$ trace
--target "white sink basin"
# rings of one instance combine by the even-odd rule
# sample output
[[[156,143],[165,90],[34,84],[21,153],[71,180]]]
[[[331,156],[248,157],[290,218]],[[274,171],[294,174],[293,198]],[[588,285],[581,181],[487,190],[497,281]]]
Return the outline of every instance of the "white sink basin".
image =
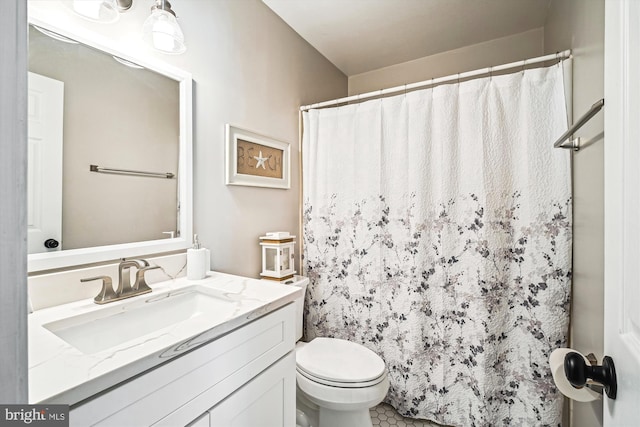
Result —
[[[201,286],[191,286],[175,291],[166,291],[162,293],[153,293],[124,302],[111,307],[106,306],[84,314],[69,317],[44,324],[42,326],[84,354],[94,354],[132,341],[132,345],[139,343],[141,337],[184,322],[196,321],[201,317],[213,314],[225,318],[230,316],[237,308],[237,303],[217,296],[209,289]]]

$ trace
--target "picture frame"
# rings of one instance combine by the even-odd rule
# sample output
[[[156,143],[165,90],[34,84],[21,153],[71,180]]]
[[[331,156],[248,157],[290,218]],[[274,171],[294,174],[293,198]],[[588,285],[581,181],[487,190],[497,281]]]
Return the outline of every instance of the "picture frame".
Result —
[[[284,189],[290,189],[290,144],[238,127],[226,123],[225,130],[226,147],[225,151],[226,163],[226,176],[225,185],[251,186]]]

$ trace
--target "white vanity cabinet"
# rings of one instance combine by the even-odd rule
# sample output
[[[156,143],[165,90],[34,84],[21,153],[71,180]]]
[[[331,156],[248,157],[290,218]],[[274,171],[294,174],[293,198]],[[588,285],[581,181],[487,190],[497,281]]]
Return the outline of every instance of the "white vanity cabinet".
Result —
[[[213,427],[286,426],[295,426],[295,354],[291,352],[282,359],[214,407],[209,412],[209,422],[208,426]]]
[[[295,312],[294,305],[290,303],[183,355],[173,358],[154,368],[71,407],[69,425],[81,427],[92,426],[136,427],[151,426],[166,426],[225,427],[229,426],[266,427],[295,426]],[[180,346],[190,345],[188,341]]]

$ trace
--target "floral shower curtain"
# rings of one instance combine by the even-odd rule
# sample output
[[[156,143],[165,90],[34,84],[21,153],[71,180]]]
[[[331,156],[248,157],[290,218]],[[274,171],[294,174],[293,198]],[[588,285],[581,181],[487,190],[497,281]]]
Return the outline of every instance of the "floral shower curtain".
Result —
[[[459,426],[523,426],[560,425],[563,401],[553,382],[547,359],[553,349],[566,345],[569,314],[571,270],[571,204],[570,161],[568,151],[552,148],[552,142],[567,128],[562,65],[473,80],[342,107],[308,111],[303,116],[304,272],[310,279],[305,306],[305,337],[326,336],[347,339],[367,346],[384,358],[392,384],[386,401],[406,416]]]

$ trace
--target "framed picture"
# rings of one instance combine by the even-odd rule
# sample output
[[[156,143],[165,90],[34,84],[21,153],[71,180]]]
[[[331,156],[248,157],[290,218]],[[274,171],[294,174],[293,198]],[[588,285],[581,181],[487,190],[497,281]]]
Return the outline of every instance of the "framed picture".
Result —
[[[226,124],[225,128],[226,140],[226,185],[232,185],[253,186],[286,189],[290,189],[290,144],[280,141],[246,130]]]

